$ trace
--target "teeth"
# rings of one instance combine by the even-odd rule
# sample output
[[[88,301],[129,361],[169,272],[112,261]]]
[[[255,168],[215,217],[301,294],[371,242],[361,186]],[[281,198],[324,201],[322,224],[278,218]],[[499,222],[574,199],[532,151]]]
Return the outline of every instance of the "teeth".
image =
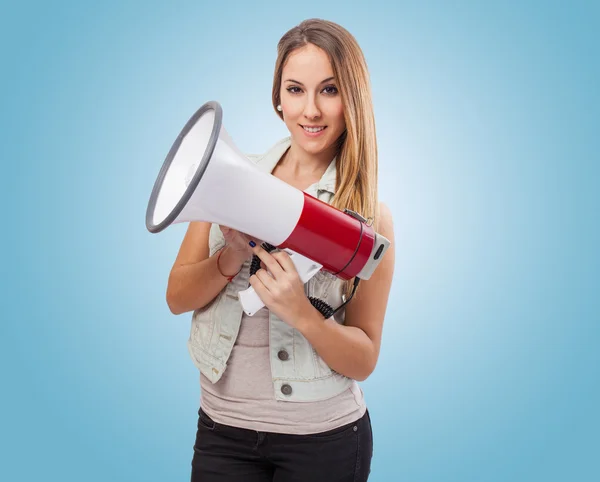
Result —
[[[307,132],[314,133],[318,132],[324,129],[324,127],[309,127],[303,126],[303,129],[307,131]]]

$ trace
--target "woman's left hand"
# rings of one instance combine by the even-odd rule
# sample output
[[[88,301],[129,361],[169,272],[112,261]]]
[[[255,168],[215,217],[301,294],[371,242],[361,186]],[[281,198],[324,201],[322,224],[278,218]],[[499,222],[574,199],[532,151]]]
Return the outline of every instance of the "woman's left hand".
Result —
[[[262,260],[261,267],[249,280],[252,287],[268,309],[274,313],[283,321],[294,327],[301,316],[308,313],[312,306],[305,293],[304,286],[290,257],[284,250],[270,254],[259,245],[253,248],[254,253]]]

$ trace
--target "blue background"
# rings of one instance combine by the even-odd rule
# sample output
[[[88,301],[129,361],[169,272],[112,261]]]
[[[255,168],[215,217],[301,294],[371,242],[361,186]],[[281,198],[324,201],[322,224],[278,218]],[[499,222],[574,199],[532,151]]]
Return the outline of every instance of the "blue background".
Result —
[[[190,315],[172,316],[164,300],[167,277],[186,227],[178,224],[155,236],[145,230],[145,211],[152,186],[169,147],[191,114],[208,99],[223,105],[225,126],[242,151],[260,154],[288,132],[270,107],[270,93],[277,42],[283,33],[307,17],[322,17],[338,22],[353,33],[364,50],[371,72],[380,152],[380,198],[391,207],[395,223],[397,262],[378,368],[362,385],[371,411],[375,435],[372,482],[600,481],[600,372],[598,283],[600,232],[598,225],[600,8],[596,2],[364,2],[352,6],[345,2],[119,2],[25,2],[3,6],[0,18],[2,207],[1,398],[0,479],[10,481],[188,481],[199,399],[198,373],[187,354]]]

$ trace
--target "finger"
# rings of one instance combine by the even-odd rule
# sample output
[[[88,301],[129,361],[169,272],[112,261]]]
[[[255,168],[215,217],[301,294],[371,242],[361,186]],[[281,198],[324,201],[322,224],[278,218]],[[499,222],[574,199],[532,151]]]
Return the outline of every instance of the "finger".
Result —
[[[258,244],[251,249],[260,259],[264,263],[266,267],[271,273],[276,280],[278,275],[282,274],[284,270],[277,260],[269,253]]]
[[[257,238],[252,237],[249,235],[244,233],[240,233],[241,236],[245,241],[248,245],[252,241],[257,245],[259,245],[263,243],[263,241]]]
[[[276,287],[277,283],[275,279],[267,271],[263,269],[259,269],[254,275],[261,281],[268,291],[273,291]]]
[[[278,262],[281,266],[285,272],[291,273],[298,272],[290,256],[287,252],[283,251],[278,252],[271,254]]]
[[[267,304],[271,301],[271,297],[269,291],[255,273],[249,278],[249,282],[252,287],[263,303]]]

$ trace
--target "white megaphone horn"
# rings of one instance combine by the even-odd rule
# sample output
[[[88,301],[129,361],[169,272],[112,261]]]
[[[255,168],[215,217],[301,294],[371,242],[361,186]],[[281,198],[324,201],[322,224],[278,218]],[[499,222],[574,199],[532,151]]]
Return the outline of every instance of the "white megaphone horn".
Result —
[[[262,171],[237,148],[222,124],[222,108],[218,102],[210,101],[198,109],[186,124],[172,146],[155,181],[146,212],[146,228],[153,233],[158,233],[172,224],[196,221],[210,222],[234,229],[289,252],[304,283],[321,268],[344,280],[354,278],[369,279],[390,244],[387,239],[374,231],[370,224],[360,215],[348,210],[342,211],[288,184],[269,173]],[[239,296],[247,313],[254,313],[257,307],[263,306],[256,295],[251,303],[248,297]]]

